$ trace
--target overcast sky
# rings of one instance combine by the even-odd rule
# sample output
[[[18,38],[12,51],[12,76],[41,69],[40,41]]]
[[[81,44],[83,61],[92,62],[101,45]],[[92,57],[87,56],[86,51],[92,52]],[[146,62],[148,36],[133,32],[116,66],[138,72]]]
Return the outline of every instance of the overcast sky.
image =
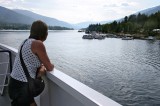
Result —
[[[27,10],[43,15],[50,17],[55,18],[59,20],[64,21],[70,23],[76,23],[88,21],[106,21],[118,19],[136,12],[142,10],[156,6],[160,5],[160,0],[0,0],[0,6],[1,6],[12,9],[23,9]]]

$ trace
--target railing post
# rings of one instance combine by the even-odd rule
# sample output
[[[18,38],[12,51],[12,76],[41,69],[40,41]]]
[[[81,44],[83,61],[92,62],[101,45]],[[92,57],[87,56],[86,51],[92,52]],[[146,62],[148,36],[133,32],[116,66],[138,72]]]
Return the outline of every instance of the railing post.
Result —
[[[1,91],[0,92],[1,95],[3,95],[4,88],[5,86],[8,86],[8,83],[9,83],[9,76],[10,76],[10,73],[12,68],[12,55],[11,55],[11,52],[9,50],[0,50],[0,53],[8,53],[9,54],[9,61],[8,62],[2,62],[0,63],[2,65],[2,67],[5,67],[4,64],[7,64],[6,66],[6,70],[5,71],[3,71],[4,73],[2,73],[0,74],[1,82],[0,82],[0,89]],[[9,73],[8,73],[8,69],[10,69]],[[9,67],[8,67],[8,64],[9,64]],[[8,80],[7,82],[6,80]],[[1,58],[2,59],[2,57]],[[3,69],[1,68],[1,69]],[[2,71],[1,71],[2,72]],[[7,77],[8,76],[8,77]]]

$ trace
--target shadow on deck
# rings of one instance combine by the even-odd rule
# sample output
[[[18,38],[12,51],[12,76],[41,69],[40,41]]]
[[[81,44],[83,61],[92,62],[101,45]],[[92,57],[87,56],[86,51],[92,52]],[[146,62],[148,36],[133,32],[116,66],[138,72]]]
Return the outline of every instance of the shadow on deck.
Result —
[[[8,90],[9,89],[5,88],[3,95],[0,95],[0,106],[11,106],[10,102],[11,104],[11,101],[8,94]]]

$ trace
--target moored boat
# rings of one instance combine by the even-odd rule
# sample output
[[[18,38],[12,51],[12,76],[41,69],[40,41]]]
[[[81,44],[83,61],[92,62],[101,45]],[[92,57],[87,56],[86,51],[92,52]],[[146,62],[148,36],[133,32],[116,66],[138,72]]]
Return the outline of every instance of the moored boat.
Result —
[[[86,39],[91,39],[95,38],[91,35],[83,35],[83,37],[81,38]]]
[[[94,30],[91,34],[83,35],[83,37],[81,38],[86,39],[97,39],[102,40],[100,39],[105,39],[106,36],[103,34],[96,33]]]
[[[122,40],[133,40],[133,37],[122,37]]]
[[[133,40],[133,36],[130,34],[124,34],[122,38],[122,40]]]

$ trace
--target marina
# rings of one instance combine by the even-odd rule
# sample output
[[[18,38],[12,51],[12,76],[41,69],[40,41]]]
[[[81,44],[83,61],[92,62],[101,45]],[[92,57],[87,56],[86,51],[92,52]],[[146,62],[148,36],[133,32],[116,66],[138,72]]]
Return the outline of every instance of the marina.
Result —
[[[102,40],[100,39],[105,39],[106,35],[104,34],[96,33],[94,30],[91,34],[87,34],[83,35],[83,37],[81,38],[86,39],[97,39]]]

